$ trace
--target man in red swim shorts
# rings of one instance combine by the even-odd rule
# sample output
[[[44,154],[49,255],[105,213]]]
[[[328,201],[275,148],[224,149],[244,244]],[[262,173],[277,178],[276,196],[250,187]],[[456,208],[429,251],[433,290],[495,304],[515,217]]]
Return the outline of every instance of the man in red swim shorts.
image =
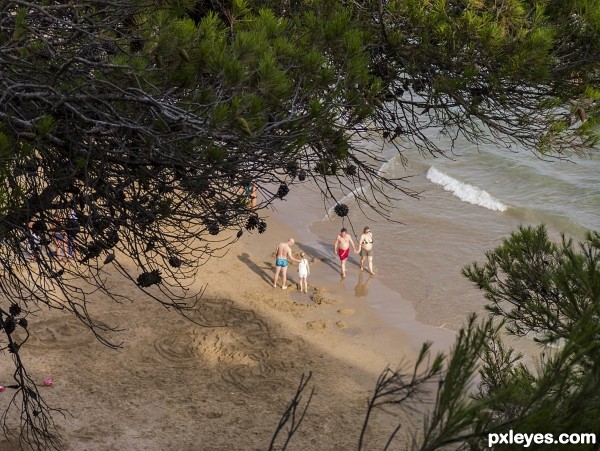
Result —
[[[345,264],[350,252],[350,243],[355,251],[353,252],[358,252],[354,242],[351,237],[347,232],[347,228],[342,228],[340,234],[336,238],[334,245],[334,254],[337,254],[339,256],[341,263],[341,273],[342,277],[346,277],[346,269]]]

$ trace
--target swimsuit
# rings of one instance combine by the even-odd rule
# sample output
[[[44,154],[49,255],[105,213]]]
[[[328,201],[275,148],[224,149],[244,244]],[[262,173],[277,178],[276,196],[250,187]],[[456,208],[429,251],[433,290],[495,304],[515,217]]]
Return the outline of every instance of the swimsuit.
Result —
[[[339,248],[338,252],[340,260],[346,260],[348,257],[350,252],[350,248],[348,248],[343,250]]]
[[[288,265],[288,260],[285,258],[276,258],[276,266],[283,267],[287,267]]]
[[[300,278],[304,278],[307,277],[308,273],[308,262],[306,259],[302,259],[300,263],[299,262],[298,273]]]
[[[373,250],[371,249],[367,250],[361,245],[360,256],[362,257],[366,256],[369,257],[373,255]],[[363,245],[369,244],[373,244],[372,234],[369,234],[370,241],[366,236],[365,238],[361,244],[365,244]]]

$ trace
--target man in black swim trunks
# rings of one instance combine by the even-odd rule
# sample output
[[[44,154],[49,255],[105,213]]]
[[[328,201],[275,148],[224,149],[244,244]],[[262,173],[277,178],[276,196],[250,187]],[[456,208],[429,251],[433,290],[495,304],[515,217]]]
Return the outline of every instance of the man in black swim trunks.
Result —
[[[301,261],[294,258],[292,255],[291,247],[295,242],[293,238],[291,238],[286,242],[282,242],[277,246],[276,251],[276,270],[274,278],[274,282],[273,287],[276,288],[280,270],[282,274],[282,289],[287,289],[287,272],[288,260],[290,260],[298,263]]]

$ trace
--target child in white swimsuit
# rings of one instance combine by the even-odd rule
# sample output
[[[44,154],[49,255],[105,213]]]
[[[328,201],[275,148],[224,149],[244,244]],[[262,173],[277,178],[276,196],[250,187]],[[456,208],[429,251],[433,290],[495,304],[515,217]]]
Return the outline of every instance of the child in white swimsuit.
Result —
[[[298,266],[298,273],[300,280],[300,288],[302,292],[307,293],[307,277],[310,272],[309,263],[305,256],[305,252],[300,253],[301,258],[300,262]]]

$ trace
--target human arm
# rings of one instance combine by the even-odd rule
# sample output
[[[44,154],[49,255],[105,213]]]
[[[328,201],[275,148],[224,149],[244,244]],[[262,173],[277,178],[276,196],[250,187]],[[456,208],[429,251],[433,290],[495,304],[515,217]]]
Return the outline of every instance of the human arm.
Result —
[[[360,245],[358,251],[357,248],[352,238],[350,236],[350,240],[349,240],[352,245],[353,248],[355,253],[358,253],[360,250]]]
[[[365,241],[365,234],[362,234],[360,237],[358,244],[358,249],[357,251],[355,247],[355,252],[358,253],[359,253],[361,249],[363,244]]]
[[[288,247],[287,254],[288,260],[290,260],[294,262],[298,263],[301,261],[292,256],[293,255],[291,250],[292,249]]]

